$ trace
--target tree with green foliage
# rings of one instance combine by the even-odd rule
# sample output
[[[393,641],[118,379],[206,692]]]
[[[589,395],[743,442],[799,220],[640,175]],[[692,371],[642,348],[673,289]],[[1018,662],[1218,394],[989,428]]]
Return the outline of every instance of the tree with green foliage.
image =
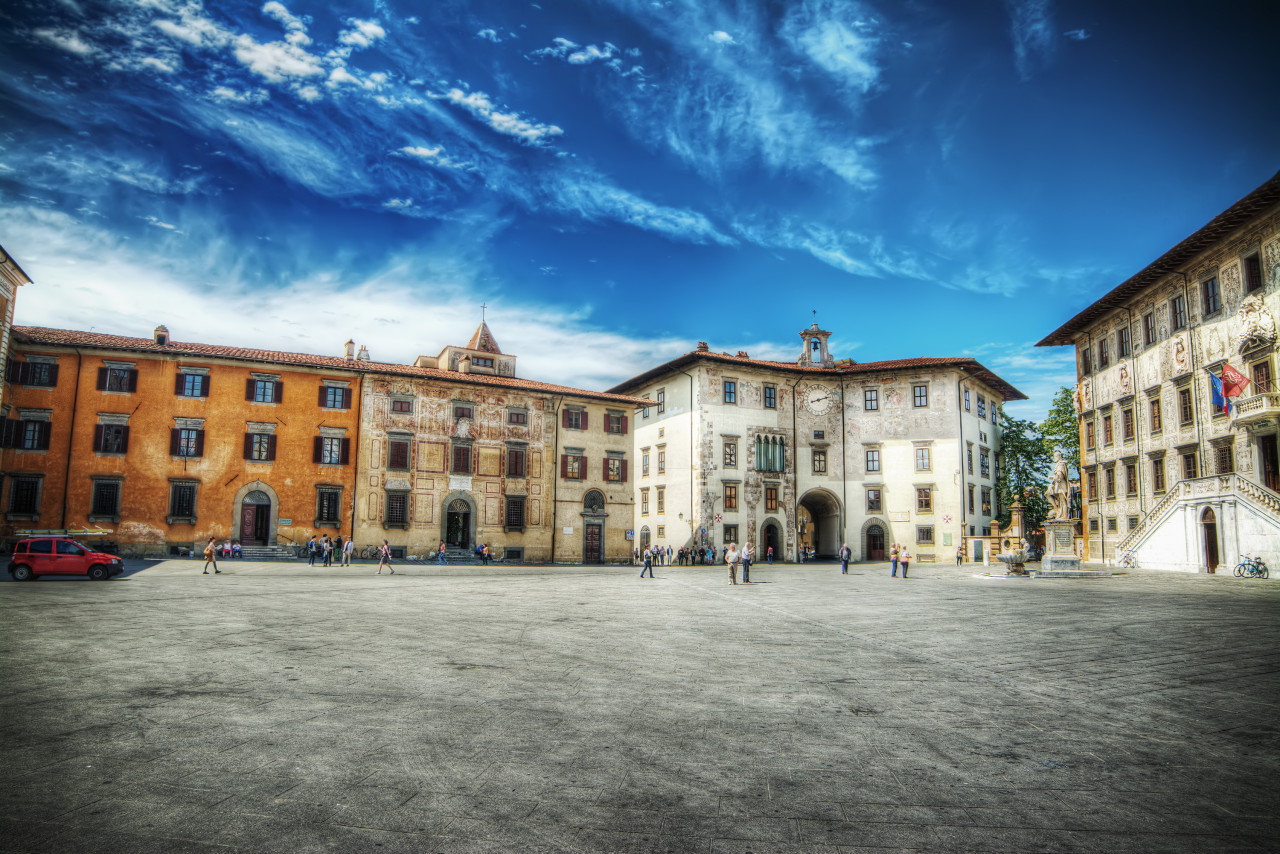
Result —
[[[1014,498],[1020,499],[1024,508],[1024,524],[1026,532],[1040,528],[1050,509],[1050,504],[1044,493],[1052,467],[1052,457],[1040,427],[1033,422],[1007,416],[1003,417],[1003,426],[999,466],[996,479],[996,489],[1001,510],[998,521],[1002,527],[1009,525]]]
[[[1055,394],[1046,418],[1039,427],[1050,459],[1054,451],[1061,451],[1069,466],[1069,477],[1074,480],[1079,478],[1080,466],[1079,420],[1075,410],[1073,389],[1063,386]]]

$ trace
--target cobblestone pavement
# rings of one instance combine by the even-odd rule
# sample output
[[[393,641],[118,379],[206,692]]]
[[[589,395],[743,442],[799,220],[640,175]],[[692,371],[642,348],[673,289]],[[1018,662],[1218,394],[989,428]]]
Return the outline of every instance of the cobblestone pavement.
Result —
[[[1128,852],[1280,850],[1278,706],[1280,690],[1280,582],[1137,571],[1106,579],[1038,580],[983,577],[995,568],[915,565],[908,580],[889,578],[887,565],[754,567],[751,585],[730,586],[720,568],[658,568],[655,581],[630,568],[399,566],[396,575],[373,576],[371,565],[317,570],[297,564],[224,562],[224,575],[202,577],[197,561],[135,564],[120,580],[0,583],[3,690],[0,747],[4,805],[0,850],[31,852],[423,852],[594,851],[762,854],[891,851]]]

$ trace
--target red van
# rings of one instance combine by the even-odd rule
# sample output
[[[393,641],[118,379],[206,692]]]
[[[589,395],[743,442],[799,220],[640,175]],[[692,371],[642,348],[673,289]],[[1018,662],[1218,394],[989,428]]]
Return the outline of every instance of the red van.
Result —
[[[50,536],[25,538],[16,543],[8,569],[13,579],[19,581],[32,580],[41,575],[85,576],[94,580],[106,580],[123,572],[123,562],[119,557],[92,551],[69,537]]]

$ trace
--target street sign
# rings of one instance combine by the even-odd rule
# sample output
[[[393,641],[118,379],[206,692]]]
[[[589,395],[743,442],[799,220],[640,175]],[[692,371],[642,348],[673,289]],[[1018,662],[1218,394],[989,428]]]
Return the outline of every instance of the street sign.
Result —
[[[634,540],[634,530],[627,530],[625,533],[625,538],[628,542]]]

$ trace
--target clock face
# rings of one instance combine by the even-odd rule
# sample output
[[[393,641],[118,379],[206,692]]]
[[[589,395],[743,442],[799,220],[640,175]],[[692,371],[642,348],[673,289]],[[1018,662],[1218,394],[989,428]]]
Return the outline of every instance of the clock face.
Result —
[[[824,414],[829,411],[832,405],[832,391],[828,388],[820,385],[811,387],[805,392],[804,405],[809,412],[818,415]]]

